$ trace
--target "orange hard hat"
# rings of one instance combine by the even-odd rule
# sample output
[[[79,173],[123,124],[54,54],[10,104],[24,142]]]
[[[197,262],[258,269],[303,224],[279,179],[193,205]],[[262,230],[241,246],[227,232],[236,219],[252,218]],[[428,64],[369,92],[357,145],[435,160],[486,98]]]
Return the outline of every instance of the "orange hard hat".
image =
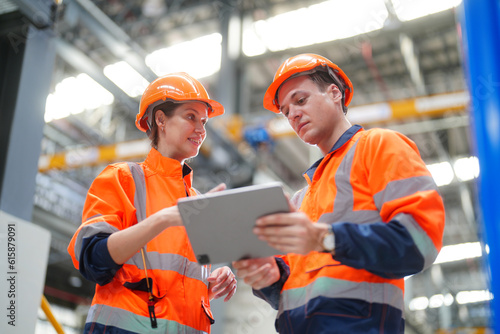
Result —
[[[309,74],[319,70],[328,72],[341,91],[343,91],[344,103],[345,106],[349,105],[352,98],[353,91],[353,87],[351,82],[345,73],[335,64],[328,59],[319,55],[313,54],[302,54],[288,58],[280,67],[279,67],[270,86],[268,88],[264,96],[263,102],[264,108],[265,108],[276,113],[280,113],[279,106],[277,99],[277,93],[283,82],[295,75],[298,75],[302,72],[308,72],[303,74]],[[339,86],[339,81],[344,81],[340,83],[342,87]]]
[[[210,118],[224,114],[224,107],[218,102],[209,98],[207,91],[200,82],[186,73],[182,72],[168,74],[158,78],[149,85],[144,92],[141,98],[139,112],[136,117],[136,125],[141,131],[149,133],[152,120],[152,111],[154,107],[166,101],[181,102],[203,102],[209,107],[208,116]]]

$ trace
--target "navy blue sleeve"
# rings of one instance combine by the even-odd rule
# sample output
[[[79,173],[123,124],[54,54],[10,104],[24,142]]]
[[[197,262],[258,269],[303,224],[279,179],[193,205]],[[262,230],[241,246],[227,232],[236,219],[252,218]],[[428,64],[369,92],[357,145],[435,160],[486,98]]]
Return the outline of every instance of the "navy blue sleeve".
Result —
[[[91,237],[85,238],[83,240],[79,264],[79,270],[85,278],[102,286],[112,281],[115,274],[122,266],[114,262],[110,255],[107,245],[108,238],[110,234],[100,233]]]
[[[334,258],[342,264],[353,267],[357,269],[363,269],[385,278],[401,278],[418,272],[422,270],[424,266],[424,259],[406,228],[397,221],[393,220],[388,223],[379,222],[366,224],[340,223],[336,223],[332,224],[335,240],[335,253]]]
[[[279,306],[279,301],[282,288],[284,284],[288,278],[290,274],[290,269],[288,265],[280,258],[275,258],[277,264],[280,271],[280,279],[268,287],[258,290],[253,290],[253,294],[258,297],[270,304],[273,308],[277,310]]]

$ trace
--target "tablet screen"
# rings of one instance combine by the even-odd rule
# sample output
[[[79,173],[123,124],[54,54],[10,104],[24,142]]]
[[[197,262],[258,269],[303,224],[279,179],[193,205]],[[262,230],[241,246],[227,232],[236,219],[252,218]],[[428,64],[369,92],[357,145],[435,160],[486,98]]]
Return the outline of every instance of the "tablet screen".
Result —
[[[225,263],[246,258],[256,258],[282,254],[281,252],[269,246],[266,242],[259,240],[252,230],[258,217],[270,214],[290,211],[281,183],[269,183],[267,184],[244,187],[192,197],[183,198],[178,200],[178,207],[193,249],[200,264],[212,264]]]

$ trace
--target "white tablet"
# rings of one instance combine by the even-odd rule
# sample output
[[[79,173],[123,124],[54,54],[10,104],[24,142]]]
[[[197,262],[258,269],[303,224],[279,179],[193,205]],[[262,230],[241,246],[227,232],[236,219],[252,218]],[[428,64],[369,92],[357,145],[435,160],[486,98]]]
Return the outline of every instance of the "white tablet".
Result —
[[[238,188],[192,197],[183,198],[178,200],[178,207],[193,249],[200,264],[214,264],[225,263],[246,258],[256,258],[282,254],[257,237],[252,231],[257,218],[269,214],[283,212],[289,212],[289,206],[281,184],[276,182],[265,184]]]

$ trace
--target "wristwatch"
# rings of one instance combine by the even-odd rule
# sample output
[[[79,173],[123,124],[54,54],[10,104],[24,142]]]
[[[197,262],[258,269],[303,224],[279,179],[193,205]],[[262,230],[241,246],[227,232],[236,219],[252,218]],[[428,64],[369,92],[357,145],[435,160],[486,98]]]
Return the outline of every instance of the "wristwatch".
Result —
[[[335,238],[333,232],[332,225],[330,224],[328,224],[328,230],[324,235],[322,241],[322,246],[324,250],[324,252],[327,252],[332,253],[335,249]]]

